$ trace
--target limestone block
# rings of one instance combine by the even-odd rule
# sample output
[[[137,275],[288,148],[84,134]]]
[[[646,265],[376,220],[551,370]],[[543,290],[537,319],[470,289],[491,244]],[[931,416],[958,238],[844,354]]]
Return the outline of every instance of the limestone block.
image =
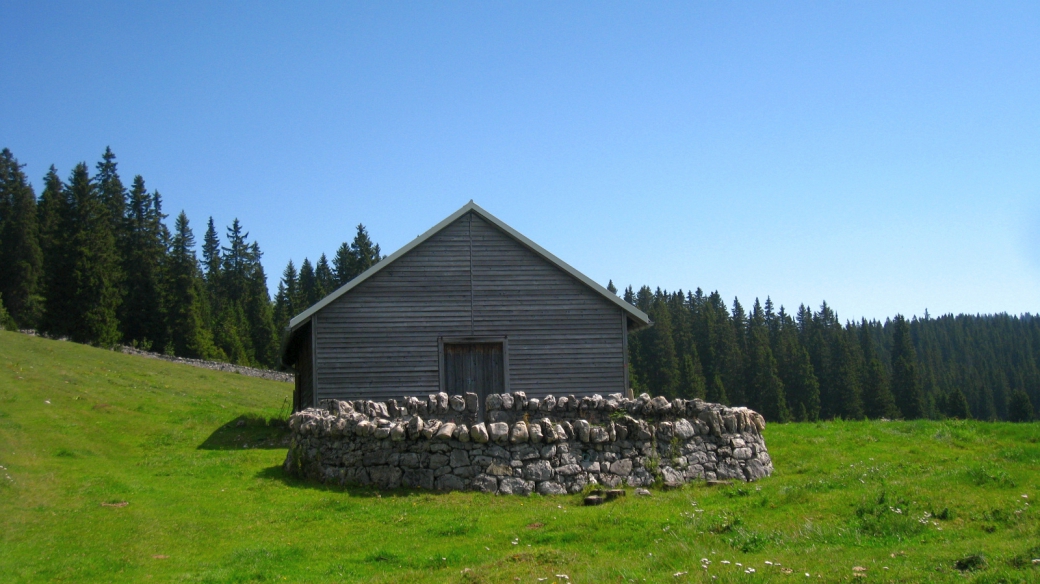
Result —
[[[489,465],[485,471],[489,475],[503,477],[513,476],[513,469],[510,464],[494,463]]]
[[[484,474],[479,474],[471,481],[471,488],[484,493],[495,493],[498,489],[498,478]]]
[[[556,474],[564,477],[573,476],[578,474],[582,471],[581,467],[577,464],[566,464],[555,469]]]
[[[602,444],[609,441],[609,434],[605,427],[598,426],[590,427],[589,440],[594,444]]]
[[[489,435],[486,427],[484,423],[478,423],[470,427],[470,435],[473,441],[480,444],[488,443],[489,439]]]
[[[486,411],[490,412],[500,410],[503,408],[503,403],[502,396],[498,394],[490,394],[486,397],[485,404]]]
[[[629,475],[632,471],[633,466],[632,464],[632,460],[628,458],[624,458],[610,464],[610,472],[623,477]]]
[[[439,454],[430,455],[428,467],[431,469],[436,469],[440,468],[449,464],[450,457],[446,455],[437,453]]]
[[[553,395],[549,395],[541,400],[539,407],[540,411],[548,413],[553,411],[556,406],[556,399]]]
[[[660,470],[663,482],[666,487],[673,488],[681,486],[685,481],[684,477],[681,472],[678,471],[670,466],[662,466]]]
[[[453,434],[453,438],[462,442],[470,442],[470,432],[468,427],[464,424],[458,425]]]
[[[541,425],[537,423],[533,423],[528,426],[528,430],[530,442],[534,444],[537,444],[541,443],[543,438],[542,433]]]
[[[449,399],[449,405],[451,410],[457,412],[461,412],[466,409],[466,405],[465,398],[460,395],[452,395]]]
[[[396,442],[403,441],[406,437],[406,426],[403,424],[394,424],[390,429],[390,437],[392,441]]]
[[[441,425],[436,432],[434,437],[439,440],[449,440],[452,438],[457,426],[451,422],[446,422]]]
[[[441,420],[432,419],[427,421],[425,426],[421,433],[422,437],[429,440],[439,429],[442,424]]]
[[[520,495],[528,495],[532,493],[534,489],[534,483],[530,481],[526,481],[518,477],[507,477],[499,480],[499,484],[498,493],[505,495],[511,494]]]
[[[463,466],[470,466],[470,459],[468,454],[465,450],[455,449],[451,451],[449,458],[451,467],[455,468]]]
[[[542,482],[537,483],[537,492],[542,495],[565,495],[567,492],[565,488],[557,482],[547,480]]]
[[[548,461],[539,459],[526,465],[523,469],[523,478],[528,480],[539,481],[546,481],[552,478],[553,474],[552,467]]]
[[[436,489],[442,491],[451,491],[462,490],[466,487],[463,479],[453,474],[444,474],[436,479],[435,486]]]
[[[498,422],[494,423],[491,423],[488,428],[489,432],[489,436],[491,440],[497,443],[503,443],[508,440],[509,428],[507,424],[503,422]]]
[[[506,410],[512,410],[514,403],[514,399],[512,395],[507,393],[502,393],[504,394],[500,394],[501,402],[501,409]]]
[[[478,412],[479,406],[479,398],[477,394],[472,392],[466,392],[463,396],[466,411],[474,414]]]
[[[590,439],[591,426],[587,420],[581,419],[574,422],[573,426],[576,430],[577,438],[582,442],[587,443]]]
[[[528,425],[522,420],[515,423],[512,428],[510,433],[509,442],[515,444],[522,443],[526,443],[529,438]]]
[[[374,430],[372,434],[374,438],[382,440],[387,438],[390,436],[391,430],[389,427],[381,427]]]

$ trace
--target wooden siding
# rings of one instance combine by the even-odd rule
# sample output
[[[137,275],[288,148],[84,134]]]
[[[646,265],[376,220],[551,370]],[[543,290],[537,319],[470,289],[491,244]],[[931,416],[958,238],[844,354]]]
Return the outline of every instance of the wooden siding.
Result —
[[[311,337],[312,328],[310,324],[304,326],[298,335],[296,343],[298,347],[295,351],[297,361],[294,365],[295,373],[295,389],[293,399],[293,409],[296,411],[313,405],[313,341]]]
[[[405,395],[423,395],[440,390],[439,337],[508,337],[509,386],[512,391],[525,391],[529,395],[625,392],[625,361],[621,309],[473,213],[469,212],[316,314],[316,381],[318,398],[399,398]]]

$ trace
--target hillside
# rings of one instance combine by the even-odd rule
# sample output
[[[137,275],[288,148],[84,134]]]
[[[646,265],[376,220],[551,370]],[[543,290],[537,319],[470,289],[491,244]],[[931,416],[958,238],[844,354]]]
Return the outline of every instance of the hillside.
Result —
[[[776,466],[775,476],[754,484],[715,488],[697,486],[585,509],[577,497],[521,498],[331,488],[288,480],[281,473],[284,431],[277,420],[290,397],[291,385],[0,331],[0,581],[185,581],[189,582],[332,581],[566,582],[794,581],[809,573],[820,581],[946,581],[1017,582],[1040,579],[1039,520],[1033,504],[1040,495],[1040,425],[966,422],[840,422],[768,426],[765,436]]]

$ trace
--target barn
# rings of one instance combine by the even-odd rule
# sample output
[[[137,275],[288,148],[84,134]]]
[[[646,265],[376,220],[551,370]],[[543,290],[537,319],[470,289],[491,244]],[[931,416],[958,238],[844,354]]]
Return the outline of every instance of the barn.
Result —
[[[650,325],[649,317],[470,201],[458,211],[291,320],[282,348],[282,364],[295,371],[294,410],[311,407],[329,399],[363,399],[382,400],[444,392],[451,394],[478,393],[482,405],[486,394],[522,391],[529,396],[628,393],[627,332]]]

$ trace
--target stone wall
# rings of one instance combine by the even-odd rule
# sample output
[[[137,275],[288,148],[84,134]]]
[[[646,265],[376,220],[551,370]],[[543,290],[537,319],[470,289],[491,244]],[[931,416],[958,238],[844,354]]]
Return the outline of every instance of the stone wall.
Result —
[[[292,439],[284,469],[297,476],[346,485],[372,485],[385,489],[404,487],[444,490],[473,490],[504,494],[575,494],[591,483],[607,486],[678,486],[689,481],[735,479],[752,481],[772,473],[772,465],[762,434],[766,423],[760,414],[746,408],[732,408],[699,400],[652,398],[645,394],[629,400],[619,394],[535,399],[519,393],[488,395],[485,405],[486,423],[478,420],[478,396],[470,393],[463,395],[433,394],[427,400],[408,397],[400,402],[334,401],[295,413],[290,420]]]

